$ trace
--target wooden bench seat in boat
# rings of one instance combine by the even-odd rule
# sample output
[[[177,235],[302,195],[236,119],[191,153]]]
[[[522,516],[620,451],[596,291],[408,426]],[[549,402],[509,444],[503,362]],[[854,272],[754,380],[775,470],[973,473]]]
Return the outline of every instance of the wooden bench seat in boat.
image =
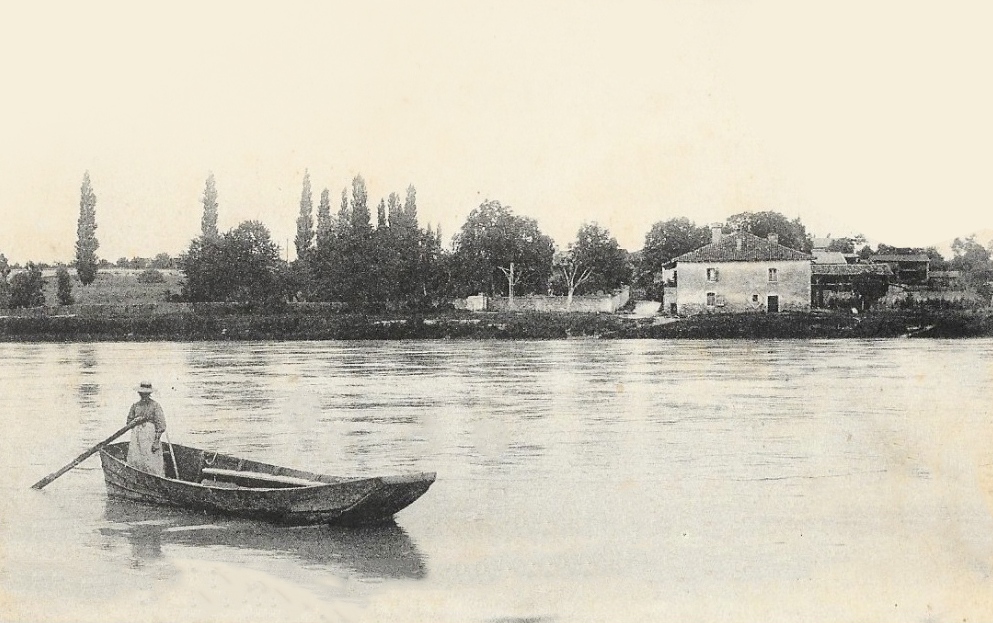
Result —
[[[233,470],[207,467],[202,469],[202,478],[225,482],[233,482],[242,486],[264,488],[311,486],[322,484],[316,481],[287,476],[277,475],[258,472]]]

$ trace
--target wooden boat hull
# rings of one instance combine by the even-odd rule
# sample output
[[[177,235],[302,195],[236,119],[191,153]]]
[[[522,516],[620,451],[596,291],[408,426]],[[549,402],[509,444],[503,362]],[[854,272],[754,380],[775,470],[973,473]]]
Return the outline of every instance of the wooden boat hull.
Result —
[[[396,513],[423,495],[435,480],[435,473],[367,478],[343,478],[290,469],[179,445],[172,444],[179,473],[177,479],[168,451],[165,457],[167,477],[160,477],[134,469],[126,463],[128,443],[122,442],[105,447],[100,454],[108,495],[112,497],[276,522],[287,525],[326,524],[349,525],[375,524],[390,521]],[[225,477],[229,482],[210,480]],[[228,478],[234,472],[239,476]]]

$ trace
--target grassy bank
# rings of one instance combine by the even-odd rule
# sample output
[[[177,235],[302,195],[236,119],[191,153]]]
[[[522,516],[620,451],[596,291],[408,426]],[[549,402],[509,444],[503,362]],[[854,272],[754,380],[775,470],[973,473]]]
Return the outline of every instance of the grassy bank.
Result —
[[[859,316],[843,313],[826,312],[804,313],[713,315],[705,315],[684,319],[674,323],[632,328],[624,332],[624,337],[636,337],[662,339],[759,339],[784,338],[807,339],[830,338],[855,338],[859,339],[908,337],[917,338],[957,338],[993,336],[993,316],[989,310],[956,310],[924,311],[884,310]]]
[[[181,313],[108,317],[50,316],[0,318],[0,341],[43,341],[54,342],[111,341],[295,340],[422,339],[519,339],[616,338],[687,339],[855,338],[929,337],[946,338],[993,336],[993,316],[989,310],[969,311],[939,311],[884,311],[858,316],[843,313],[706,315],[666,322],[649,318],[635,319],[621,315],[534,313],[484,313],[451,312],[438,315],[378,316],[287,311],[263,313]]]
[[[135,341],[172,340],[176,341],[239,340],[486,339],[556,339],[587,336],[605,336],[616,334],[626,323],[614,316],[591,314],[490,314],[476,315],[456,313],[430,316],[374,316],[355,314],[320,314],[291,312],[239,314],[205,314],[192,312],[146,316],[104,318],[59,316],[16,317],[0,318],[0,341]]]

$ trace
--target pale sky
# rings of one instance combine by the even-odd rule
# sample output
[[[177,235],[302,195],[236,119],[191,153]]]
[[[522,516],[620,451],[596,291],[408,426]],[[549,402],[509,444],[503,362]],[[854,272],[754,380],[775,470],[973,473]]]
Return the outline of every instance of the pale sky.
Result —
[[[67,261],[73,258],[81,178],[88,169],[97,197],[99,256],[114,261],[120,256],[179,254],[199,232],[204,180],[211,170],[217,179],[222,231],[246,219],[262,219],[281,246],[292,245],[304,168],[311,170],[315,207],[322,187],[330,187],[333,207],[356,172],[366,177],[373,214],[379,199],[415,184],[421,223],[440,224],[447,239],[483,199],[495,199],[532,218],[563,247],[587,220],[606,226],[628,250],[640,249],[652,222],[683,215],[702,225],[744,210],[775,210],[802,220],[814,235],[863,233],[871,239],[901,246],[925,246],[993,227],[993,166],[992,10],[985,2],[606,2],[222,2],[116,3],[9,3],[0,14],[0,251],[13,261]]]

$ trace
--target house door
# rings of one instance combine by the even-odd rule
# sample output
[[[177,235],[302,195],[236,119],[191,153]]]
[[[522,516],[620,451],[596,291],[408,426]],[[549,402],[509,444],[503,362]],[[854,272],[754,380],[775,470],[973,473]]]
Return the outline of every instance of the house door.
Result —
[[[767,298],[767,313],[777,313],[779,310],[779,304],[778,295],[769,295]]]

